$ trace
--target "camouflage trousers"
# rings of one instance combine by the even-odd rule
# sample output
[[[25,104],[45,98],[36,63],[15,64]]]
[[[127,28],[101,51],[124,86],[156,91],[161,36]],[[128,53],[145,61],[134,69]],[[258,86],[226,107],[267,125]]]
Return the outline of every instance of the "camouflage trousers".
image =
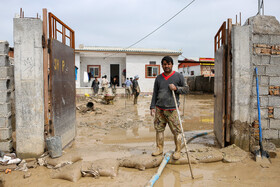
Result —
[[[170,129],[173,134],[173,135],[177,135],[181,134],[180,124],[179,122],[178,115],[176,111],[177,110],[162,110],[158,108],[156,108],[154,123],[154,127],[157,132],[163,132],[165,129],[167,122]]]

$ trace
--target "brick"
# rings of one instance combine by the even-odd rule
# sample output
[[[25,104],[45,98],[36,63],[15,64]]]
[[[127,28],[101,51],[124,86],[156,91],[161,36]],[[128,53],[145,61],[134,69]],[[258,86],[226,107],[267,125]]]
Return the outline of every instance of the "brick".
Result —
[[[11,113],[11,104],[9,103],[3,103],[5,104],[0,104],[0,117],[6,117],[10,115]]]
[[[280,63],[279,65],[271,65],[266,67],[266,75],[271,76],[280,76],[280,70],[279,72],[280,67]]]
[[[272,86],[280,86],[280,77],[270,77],[269,85],[270,84]]]
[[[0,55],[8,55],[9,49],[9,43],[6,41],[0,41]]]
[[[274,107],[279,107],[280,105],[280,97],[276,96],[270,96],[269,99],[268,105]]]
[[[3,91],[9,91],[7,90],[11,89],[11,80],[9,79],[0,79],[0,90]]]
[[[276,119],[280,119],[280,108],[274,108],[274,118]],[[280,106],[279,105],[279,107],[280,107]]]
[[[5,67],[0,67],[0,78],[2,78],[6,79],[12,76],[13,76],[13,67],[11,66],[7,66]]]
[[[12,140],[7,140],[9,141],[0,141],[0,150],[6,152],[11,152],[12,150]]]
[[[280,119],[270,119],[270,128],[272,129],[276,129],[280,130]]]
[[[0,67],[10,66],[9,57],[6,55],[0,55]]]
[[[269,77],[267,76],[258,76],[259,85],[266,86],[270,85],[269,84]],[[253,79],[253,86],[256,86],[256,77],[254,74]]]
[[[12,137],[12,128],[11,127],[9,128],[0,128],[0,141],[6,140],[10,140]]]
[[[11,127],[12,121],[12,117],[10,116],[8,117],[0,117],[0,128],[7,128]]]
[[[270,49],[271,47],[271,45],[267,44],[256,44],[253,46],[261,48],[266,48]]]
[[[270,44],[273,45],[279,45],[280,43],[280,35],[270,35]]]
[[[261,115],[261,119],[268,118],[268,109],[266,108],[261,108],[260,111]],[[253,109],[253,111],[251,112],[253,112],[252,116],[254,120],[258,120],[258,109]]]
[[[269,55],[273,52],[271,51],[273,50],[265,48],[261,48],[261,54]]]
[[[258,69],[258,75],[266,75],[266,66],[262,65],[259,65],[255,67],[259,68]]]
[[[10,102],[11,96],[11,91],[1,92],[0,90],[0,105],[2,103],[6,103]]]
[[[266,139],[278,139],[279,137],[279,135],[278,130],[274,129],[266,129],[268,130],[264,129],[262,132],[263,134],[263,138]]]
[[[278,56],[272,55],[270,59],[270,64],[273,65],[279,65],[280,63],[280,56]]]

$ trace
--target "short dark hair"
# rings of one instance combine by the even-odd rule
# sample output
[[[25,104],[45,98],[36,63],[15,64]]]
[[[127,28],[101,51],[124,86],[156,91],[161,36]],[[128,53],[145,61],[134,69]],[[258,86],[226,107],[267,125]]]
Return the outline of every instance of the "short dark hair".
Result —
[[[163,64],[163,61],[167,61],[165,62],[170,63],[173,65],[173,60],[170,56],[166,56],[162,58],[164,59],[161,60],[161,64]]]

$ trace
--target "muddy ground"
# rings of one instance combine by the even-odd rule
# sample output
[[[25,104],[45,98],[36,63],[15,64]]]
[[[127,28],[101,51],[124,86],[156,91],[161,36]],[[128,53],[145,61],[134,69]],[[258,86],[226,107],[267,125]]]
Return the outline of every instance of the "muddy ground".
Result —
[[[155,132],[153,126],[153,119],[150,115],[149,106],[151,97],[140,97],[137,105],[133,105],[132,99],[128,100],[119,97],[113,104],[107,105],[99,103],[94,103],[95,111],[90,111],[84,114],[77,111],[77,137],[71,146],[65,149],[63,154],[69,154],[81,156],[84,161],[92,161],[104,158],[109,158],[116,159],[136,155],[151,154],[155,147]],[[193,168],[194,176],[203,176],[203,178],[192,180],[188,165],[172,165],[168,164],[165,168],[161,176],[154,186],[177,186],[253,186],[279,186],[280,180],[280,161],[279,156],[273,159],[271,165],[267,168],[262,167],[249,156],[241,162],[231,163],[220,162],[192,164]],[[74,183],[66,180],[50,178],[54,174],[54,169],[49,169],[44,166],[40,166],[28,170],[32,175],[24,180],[24,171],[14,171],[9,174],[0,173],[0,177],[4,182],[4,186],[101,186],[144,186],[156,172],[158,168],[153,168],[140,171],[137,169],[120,167],[116,177],[101,177],[97,179],[90,177],[84,177]],[[209,131],[213,129],[213,115],[214,101],[212,95],[188,95],[185,100],[185,108],[182,103],[180,109],[182,116],[184,129],[188,138],[194,134],[200,132]],[[195,149],[201,147],[211,147],[216,148],[217,144],[213,135],[209,135],[206,137],[196,139],[189,144],[189,149]],[[165,152],[174,149],[173,136],[167,126],[165,133]],[[82,99],[77,102],[77,107],[88,102]]]

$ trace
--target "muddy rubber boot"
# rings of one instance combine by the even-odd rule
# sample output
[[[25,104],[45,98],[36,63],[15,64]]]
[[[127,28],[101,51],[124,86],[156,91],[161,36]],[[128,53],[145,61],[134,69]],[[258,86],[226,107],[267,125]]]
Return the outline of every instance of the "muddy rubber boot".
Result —
[[[173,154],[173,159],[176,160],[180,159],[181,155],[181,148],[182,138],[181,134],[179,134],[177,135],[174,136],[175,147],[176,145],[175,152]]]
[[[156,137],[157,151],[153,152],[152,155],[153,156],[155,156],[162,155],[163,151],[164,139],[164,132],[156,132]]]

